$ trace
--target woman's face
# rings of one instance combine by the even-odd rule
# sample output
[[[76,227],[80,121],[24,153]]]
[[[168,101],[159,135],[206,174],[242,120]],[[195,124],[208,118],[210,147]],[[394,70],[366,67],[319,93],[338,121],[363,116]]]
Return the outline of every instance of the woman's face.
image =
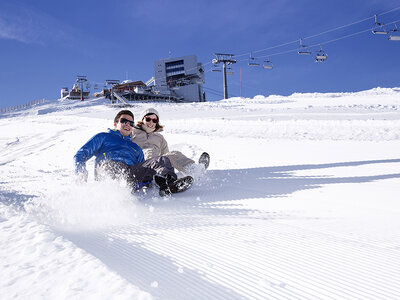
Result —
[[[158,122],[158,119],[156,115],[154,114],[150,114],[152,115],[148,115],[144,117],[142,121],[146,124],[147,127],[151,128],[155,128]]]

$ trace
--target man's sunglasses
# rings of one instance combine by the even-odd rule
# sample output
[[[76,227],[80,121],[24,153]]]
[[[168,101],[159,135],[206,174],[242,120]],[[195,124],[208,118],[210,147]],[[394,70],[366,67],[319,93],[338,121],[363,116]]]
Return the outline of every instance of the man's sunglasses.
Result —
[[[134,121],[131,121],[127,119],[123,118],[121,118],[120,121],[121,124],[125,124],[128,123],[132,128],[134,125]]]
[[[147,117],[145,118],[146,122],[151,122],[152,121],[154,123],[158,123],[158,119],[153,119],[149,117]]]

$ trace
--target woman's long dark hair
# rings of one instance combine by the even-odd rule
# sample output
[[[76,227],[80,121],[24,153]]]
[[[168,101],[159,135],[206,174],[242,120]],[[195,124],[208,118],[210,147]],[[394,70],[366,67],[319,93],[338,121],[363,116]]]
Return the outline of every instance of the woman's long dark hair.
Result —
[[[164,127],[162,124],[161,126],[159,122],[156,125],[154,132],[158,131],[164,128]],[[144,122],[142,121],[138,121],[137,124],[138,128],[139,126],[141,129],[144,124]],[[145,117],[149,115],[153,115],[155,113],[150,113],[144,116]],[[158,117],[157,115],[157,119],[159,120]]]

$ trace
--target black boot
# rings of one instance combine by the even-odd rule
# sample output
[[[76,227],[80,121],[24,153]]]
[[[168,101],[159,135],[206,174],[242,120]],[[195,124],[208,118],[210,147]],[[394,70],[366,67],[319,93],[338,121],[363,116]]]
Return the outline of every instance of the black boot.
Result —
[[[155,174],[157,175],[154,175],[154,182],[159,186],[160,190],[159,192],[160,196],[166,196],[175,193],[183,192],[191,186],[193,182],[193,178],[191,176],[187,176],[179,179],[176,179],[169,175],[165,177],[160,175]]]
[[[204,165],[205,169],[207,169],[209,165],[210,161],[210,155],[206,152],[204,152],[200,155],[198,163]]]

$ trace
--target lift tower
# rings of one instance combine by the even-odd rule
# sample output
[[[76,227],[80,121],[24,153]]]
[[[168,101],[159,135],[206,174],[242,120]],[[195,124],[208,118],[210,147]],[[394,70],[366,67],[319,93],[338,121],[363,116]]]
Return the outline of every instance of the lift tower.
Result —
[[[118,80],[106,80],[106,86],[111,85],[110,91],[111,95],[110,93],[110,99],[113,104],[115,102],[114,97],[114,86],[120,83],[120,81]]]
[[[76,83],[77,81],[80,85],[81,101],[84,101],[83,92],[83,82],[86,82],[87,80],[86,76],[84,76],[78,75],[76,81]]]
[[[227,79],[226,74],[227,76],[226,69],[226,65],[230,65],[236,63],[236,60],[232,58],[235,55],[233,54],[229,54],[215,53],[216,58],[213,59],[212,62],[215,65],[221,63],[222,63],[223,67],[223,81],[224,95],[224,99],[226,99],[228,98]]]

